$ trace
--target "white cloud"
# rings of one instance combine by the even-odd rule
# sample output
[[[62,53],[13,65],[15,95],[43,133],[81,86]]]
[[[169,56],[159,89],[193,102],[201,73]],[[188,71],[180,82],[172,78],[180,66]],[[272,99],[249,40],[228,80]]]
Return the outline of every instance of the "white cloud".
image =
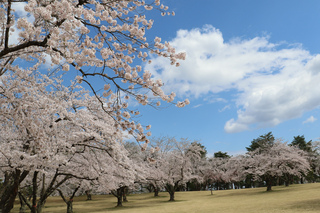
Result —
[[[316,121],[318,119],[313,116],[310,116],[308,119],[303,122],[303,124],[308,123],[312,123]]]
[[[318,85],[320,81],[320,55],[312,55],[307,51],[296,45],[287,45],[291,48],[269,42],[268,37],[257,37],[246,40],[237,38],[225,43],[221,32],[213,27],[208,25],[201,29],[179,30],[176,37],[170,43],[179,51],[187,51],[187,60],[182,62],[179,68],[168,65],[164,58],[155,58],[151,64],[146,65],[146,69],[150,70],[156,78],[161,78],[165,84],[168,91],[174,91],[181,96],[191,96],[198,98],[227,91],[235,91],[235,102],[238,109],[237,118],[233,118],[226,122],[225,131],[230,133],[244,131],[250,129],[277,125],[283,121],[299,117],[305,112],[320,106],[320,89]]]
[[[24,10],[24,8],[27,3],[23,2],[16,2],[12,4],[12,9],[16,10],[15,11],[15,16],[19,18],[26,18],[31,24],[34,20],[34,17]],[[10,32],[9,43],[10,45],[19,43],[18,42],[19,34],[22,30],[17,28],[16,25],[17,24],[16,21],[13,27],[14,31],[15,32]]]
[[[226,110],[231,109],[231,105],[226,105],[226,106],[219,110],[219,112],[224,112]]]
[[[197,108],[203,105],[201,104],[199,104],[192,107],[193,108]]]
[[[223,98],[216,98],[211,96],[207,96],[203,98],[203,100],[208,102],[211,103],[221,102],[225,103],[229,102],[225,99]]]

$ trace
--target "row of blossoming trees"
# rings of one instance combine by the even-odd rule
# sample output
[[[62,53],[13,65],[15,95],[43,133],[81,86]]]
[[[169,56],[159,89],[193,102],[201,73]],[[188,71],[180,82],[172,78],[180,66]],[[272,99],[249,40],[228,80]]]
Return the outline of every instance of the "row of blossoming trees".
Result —
[[[247,147],[248,152],[243,155],[239,155],[232,157],[225,153],[219,152],[215,153],[215,157],[205,162],[204,170],[201,172],[202,174],[203,181],[213,188],[214,187],[217,189],[230,188],[232,184],[234,188],[250,187],[263,186],[267,186],[267,191],[271,190],[272,185],[276,185],[283,184],[288,185],[299,180],[313,182],[317,180],[318,166],[317,162],[319,158],[318,154],[315,151],[309,152],[303,150],[296,144],[294,142],[290,144],[285,143],[280,139],[275,139],[271,133],[267,133],[252,141],[251,147]],[[303,136],[297,136],[297,138],[302,138],[301,143],[305,142]],[[309,142],[310,147],[311,149],[311,142]]]
[[[244,155],[230,156],[226,153],[220,152],[215,153],[214,157],[206,158],[206,150],[199,142],[182,139],[178,141],[174,138],[168,137],[152,138],[150,145],[151,152],[147,152],[132,158],[138,162],[149,158],[145,155],[152,153],[152,160],[149,159],[147,176],[144,184],[150,185],[156,196],[159,189],[165,189],[170,195],[170,200],[174,200],[174,191],[179,190],[224,189],[232,188],[238,187],[236,188],[263,186],[267,186],[267,191],[271,190],[272,185],[283,184],[288,185],[295,182],[312,182],[317,181],[319,164],[319,155],[314,144],[305,141],[304,136],[297,136],[291,144],[284,143],[281,139],[275,139],[271,132],[253,140],[251,145],[247,148],[248,152]],[[160,148],[158,152],[154,152],[153,148]]]

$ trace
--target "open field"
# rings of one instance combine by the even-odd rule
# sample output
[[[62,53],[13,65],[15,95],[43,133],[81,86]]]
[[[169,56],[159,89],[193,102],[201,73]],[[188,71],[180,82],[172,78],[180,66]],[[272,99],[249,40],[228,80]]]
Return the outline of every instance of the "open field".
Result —
[[[190,192],[176,192],[176,202],[168,202],[169,197],[167,192],[160,193],[156,199],[152,194],[128,195],[129,203],[124,203],[124,207],[119,208],[115,208],[116,202],[116,198],[111,195],[97,196],[93,196],[93,201],[85,201],[86,197],[82,196],[74,199],[74,213],[102,213],[106,212],[133,213],[164,213],[195,213],[208,212],[212,213],[216,212],[223,213],[299,213],[304,212],[313,213],[320,212],[320,183],[312,183],[314,184],[292,185],[288,187],[281,186],[277,187],[273,187],[273,192],[265,192],[266,188],[246,189],[236,190],[214,191],[214,195],[210,195],[210,191]],[[66,206],[60,197],[52,197],[47,202],[43,212],[46,213],[57,213],[66,212]],[[13,212],[18,213],[19,204],[17,203]]]

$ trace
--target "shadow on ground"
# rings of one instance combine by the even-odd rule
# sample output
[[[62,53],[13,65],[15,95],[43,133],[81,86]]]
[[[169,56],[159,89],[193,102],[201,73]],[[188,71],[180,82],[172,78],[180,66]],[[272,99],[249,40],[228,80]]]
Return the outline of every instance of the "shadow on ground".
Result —
[[[318,199],[314,199],[312,200],[308,200],[295,202],[295,203],[291,205],[290,209],[299,209],[303,212],[308,211],[313,211],[313,212],[315,211],[320,212],[320,200]]]

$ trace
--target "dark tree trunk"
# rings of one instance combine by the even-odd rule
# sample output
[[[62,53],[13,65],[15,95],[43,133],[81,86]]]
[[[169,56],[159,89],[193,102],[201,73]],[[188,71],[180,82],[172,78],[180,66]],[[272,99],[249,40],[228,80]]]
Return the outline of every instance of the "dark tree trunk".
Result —
[[[122,194],[123,200],[123,202],[128,202],[127,197],[128,191],[129,193],[129,189],[127,186],[122,189],[123,190]]]
[[[115,191],[111,191],[111,192],[117,199],[117,206],[115,207],[120,207],[124,206],[122,204],[123,200],[123,196],[124,188],[126,187],[121,187],[119,188]]]
[[[123,200],[122,202],[122,196],[118,196],[120,197],[117,197],[117,206],[115,207],[122,207],[123,205],[122,204]]]
[[[73,200],[69,200],[67,203],[67,213],[73,213]]]
[[[271,191],[272,185],[272,180],[274,180],[270,177],[267,177],[266,180],[267,187],[267,191]]]
[[[293,175],[289,175],[290,184],[293,184],[294,183],[294,179]]]
[[[154,197],[158,197],[159,196],[159,192],[160,188],[156,186],[155,188],[154,186]]]
[[[23,199],[21,194],[19,192],[18,196],[19,195],[20,206],[19,213],[25,213],[26,211],[26,204]]]
[[[151,184],[149,184],[146,188],[148,191],[150,193],[154,191],[154,186]]]
[[[85,193],[87,197],[87,200],[92,200],[91,190],[86,190]]]
[[[166,187],[165,187],[170,196],[169,202],[170,201],[175,201],[174,198],[175,191],[175,187],[174,186],[170,184],[166,184]]]
[[[290,182],[290,175],[289,174],[285,174],[284,177],[284,183],[286,187],[288,187],[290,183],[289,180]]]
[[[37,203],[39,204],[36,206],[37,211],[35,212],[37,213],[42,213],[42,211],[44,204]]]
[[[175,201],[174,196],[175,192],[168,193],[170,194],[170,200],[168,201]]]
[[[210,181],[208,181],[207,184],[208,188],[210,188],[211,195],[213,195],[213,190],[214,184]]]
[[[36,171],[35,170],[34,174],[32,182],[33,182],[33,191],[32,204],[31,213],[37,213],[37,188],[38,190],[37,182],[37,178],[38,172]]]
[[[59,193],[64,202],[67,204],[67,213],[73,213],[73,199],[77,192],[81,186],[81,182],[74,190],[72,194],[68,200],[67,200],[63,194],[63,192],[59,189],[56,190],[59,192]]]
[[[304,184],[304,178],[302,176],[300,179],[301,184]]]
[[[27,176],[28,172],[25,172],[25,170],[22,174],[21,171],[17,169],[15,171],[10,174],[8,173],[5,174],[5,179],[3,185],[3,189],[0,191],[2,192],[0,202],[0,212],[3,213],[9,213],[13,207],[15,199],[18,193],[18,189],[21,181]]]
[[[272,186],[273,185],[269,184],[267,186],[267,191],[271,191],[272,190]]]

